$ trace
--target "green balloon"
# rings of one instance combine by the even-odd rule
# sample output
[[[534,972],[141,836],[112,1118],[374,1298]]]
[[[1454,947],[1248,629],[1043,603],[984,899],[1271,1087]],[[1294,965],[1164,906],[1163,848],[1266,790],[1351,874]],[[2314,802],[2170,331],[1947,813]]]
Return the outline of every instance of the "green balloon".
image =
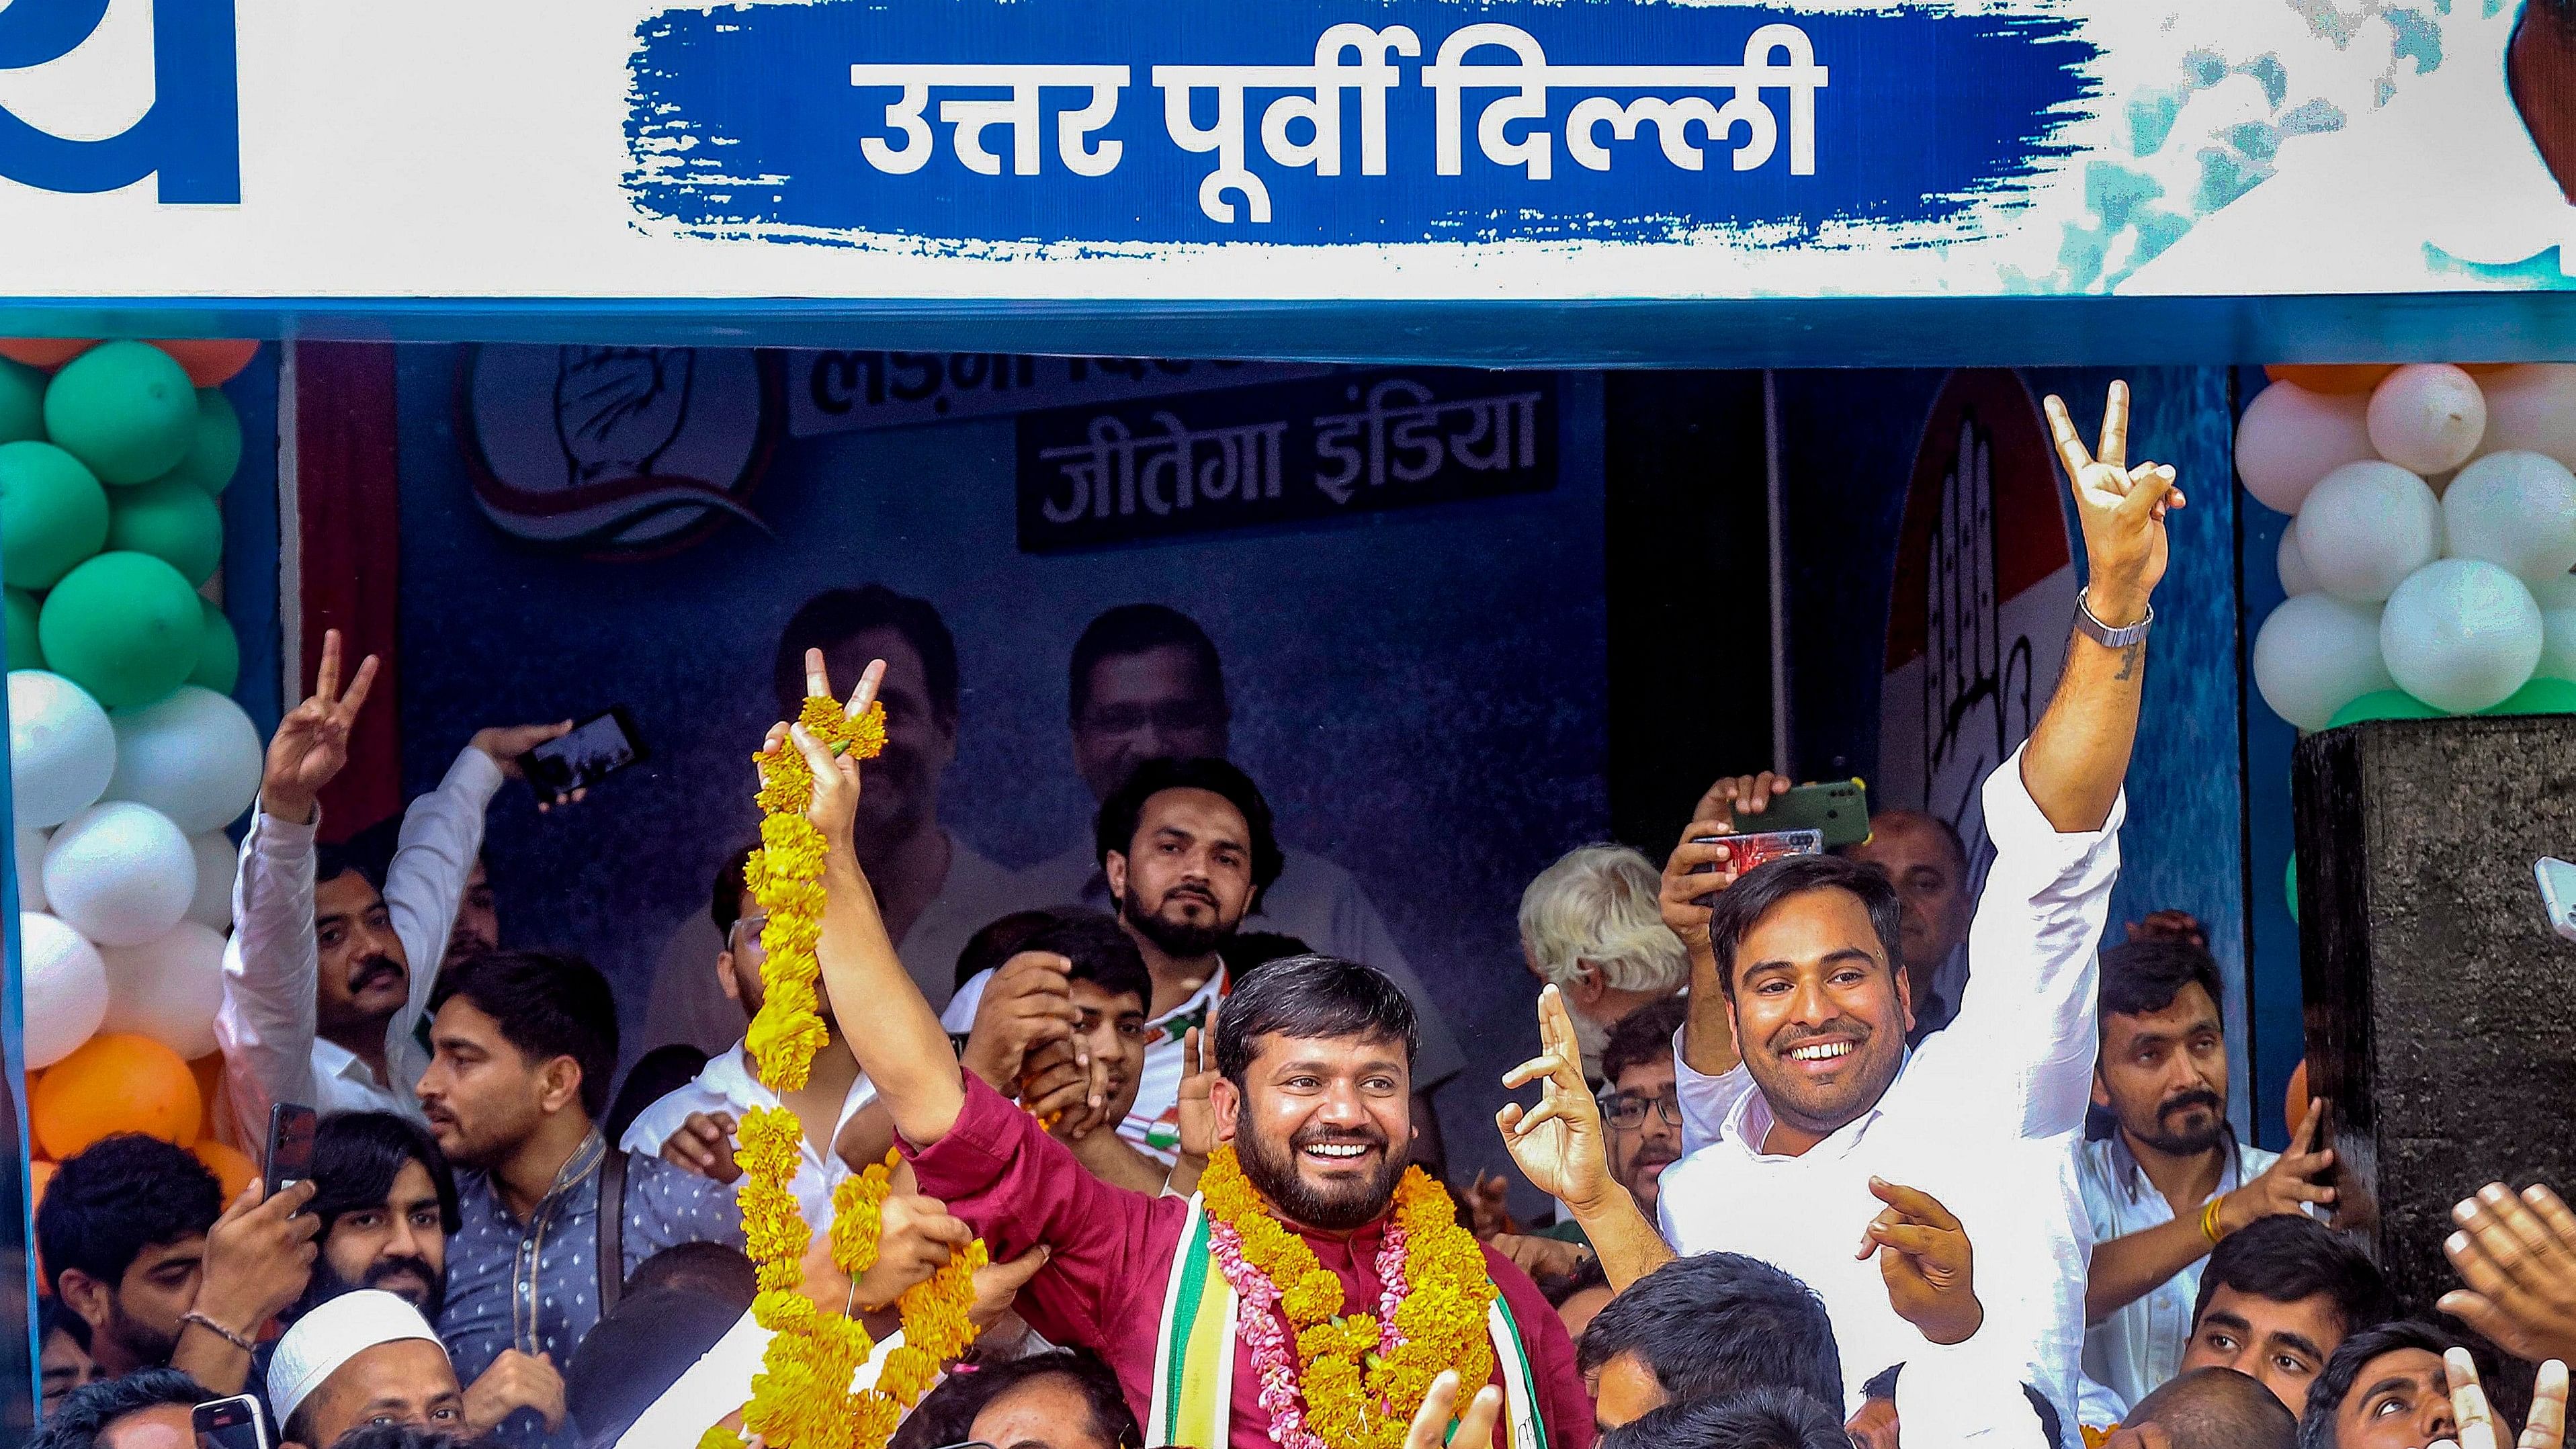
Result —
[[[50,443],[31,441],[0,443],[0,579],[11,585],[37,591],[52,587],[75,565],[99,551],[108,537],[109,509],[104,490],[77,458]]]
[[[2294,922],[2298,920],[2300,910],[2298,884],[2297,859],[2294,851],[2288,858],[2285,866],[2284,879],[2285,902],[2289,913]]]
[[[8,359],[0,359],[0,443],[44,439],[42,401],[48,379],[41,370]]]
[[[243,436],[237,412],[219,388],[204,388],[197,392],[198,413],[188,454],[164,479],[185,481],[211,495],[220,495],[237,471],[243,448]]]
[[[2366,721],[2392,719],[2426,719],[2446,717],[2444,712],[2399,690],[2390,689],[2366,694],[2334,713],[2328,728]]]
[[[114,341],[82,353],[53,377],[44,397],[44,418],[47,434],[57,444],[86,463],[103,483],[127,487],[150,481],[177,467],[194,443],[198,408],[196,393],[179,363],[161,350],[141,342]]]
[[[2558,714],[2576,713],[2576,681],[2547,677],[2534,677],[2508,699],[2480,713],[2492,716]]]
[[[9,671],[45,668],[37,632],[38,604],[34,596],[26,591],[12,587],[4,589],[6,618],[5,663]]]
[[[196,587],[213,576],[220,564],[223,538],[221,512],[213,496],[184,479],[166,478],[142,485],[116,490],[110,500],[111,515],[107,548],[153,555],[171,564]]]
[[[160,559],[137,552],[102,553],[73,569],[46,597],[39,616],[39,642],[51,670],[74,681],[110,710],[156,702],[184,683],[199,660],[204,630],[202,601],[179,571]]]
[[[202,599],[204,631],[196,664],[186,682],[229,695],[238,682],[240,660],[237,636],[225,614],[211,602]]]

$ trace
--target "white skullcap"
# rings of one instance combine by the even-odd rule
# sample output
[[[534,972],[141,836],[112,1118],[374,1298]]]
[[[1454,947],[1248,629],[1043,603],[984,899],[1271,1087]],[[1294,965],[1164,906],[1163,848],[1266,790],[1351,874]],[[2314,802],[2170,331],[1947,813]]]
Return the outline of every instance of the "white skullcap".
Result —
[[[380,1290],[357,1290],[332,1298],[303,1316],[278,1340],[267,1378],[268,1401],[276,1422],[283,1426],[314,1391],[356,1355],[378,1345],[412,1339],[442,1342],[413,1305],[399,1296]]]

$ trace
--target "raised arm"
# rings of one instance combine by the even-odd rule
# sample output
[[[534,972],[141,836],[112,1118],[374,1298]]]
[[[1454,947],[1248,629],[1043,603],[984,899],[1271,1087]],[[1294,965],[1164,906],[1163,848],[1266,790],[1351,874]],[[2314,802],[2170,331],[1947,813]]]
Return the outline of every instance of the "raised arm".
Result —
[[[1533,1185],[1566,1203],[1594,1247],[1613,1290],[1620,1291],[1675,1256],[1627,1190],[1609,1173],[1599,1105],[1585,1079],[1572,1021],[1555,985],[1541,990],[1539,1006],[1543,1054],[1516,1067],[1502,1079],[1507,1090],[1538,1081],[1543,1087],[1540,1105],[1527,1111],[1516,1102],[1502,1108],[1496,1120],[1508,1151]]]
[[[807,817],[824,835],[824,908],[817,951],[826,992],[843,1034],[886,1107],[898,1133],[916,1147],[929,1147],[953,1127],[964,1099],[957,1059],[947,1033],[900,961],[854,849],[854,820],[862,790],[860,761],[831,751],[800,725],[774,725],[764,746],[764,754],[791,748],[801,752],[815,782]],[[874,701],[885,667],[879,660],[867,667],[847,706],[850,717],[863,713]],[[833,697],[821,650],[807,651],[808,696]]]

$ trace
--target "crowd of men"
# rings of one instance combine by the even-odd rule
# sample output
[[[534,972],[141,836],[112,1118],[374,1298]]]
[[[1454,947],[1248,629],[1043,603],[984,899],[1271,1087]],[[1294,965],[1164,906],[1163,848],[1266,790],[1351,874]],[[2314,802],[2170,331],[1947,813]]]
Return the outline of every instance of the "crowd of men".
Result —
[[[761,1354],[734,1149],[746,1114],[783,1105],[805,1129],[793,1191],[816,1226],[853,1172],[900,1152],[875,1264],[855,1282],[812,1255],[803,1292],[893,1334],[893,1301],[977,1236],[976,1342],[897,1428],[903,1449],[1308,1445],[1293,1374],[1263,1347],[1277,1295],[1241,1269],[1241,1235],[1194,1191],[1213,1158],[1234,1167],[1360,1313],[1403,1301],[1406,1235],[1390,1216],[1408,1166],[1441,1167],[1430,1093],[1469,1064],[1351,876],[1280,844],[1259,783],[1225,758],[1227,710],[1214,648],[1191,620],[1159,605],[1110,610],[1082,636],[1070,673],[1075,755],[1100,804],[1088,842],[1024,874],[1002,871],[937,826],[937,777],[955,748],[956,654],[930,606],[875,586],[820,595],[787,622],[775,655],[781,716],[837,683],[885,705],[890,747],[864,767],[781,725],[769,747],[807,752],[827,854],[822,982],[829,1033],[805,1085],[781,1097],[761,1082],[742,1037],[764,998],[763,914],[736,850],[655,983],[655,1036],[611,1099],[621,1050],[609,982],[575,956],[505,947],[479,857],[484,809],[551,725],[484,730],[397,825],[325,846],[318,810],[375,676],[327,640],[313,691],[279,726],[243,852],[221,1014],[221,1123],[256,1148],[278,1103],[320,1108],[310,1179],[229,1200],[193,1155],[148,1137],[114,1136],[59,1164],[39,1208],[44,1449],[185,1445],[196,1405],[247,1393],[300,1449],[685,1449],[737,1416]],[[2232,1125],[2221,969],[2190,919],[2162,912],[2103,944],[2173,475],[2125,460],[2125,391],[2115,389],[2097,458],[2050,401],[2083,528],[2089,578],[2056,696],[2028,739],[1984,784],[1985,861],[1940,818],[1883,810],[1864,845],[1738,870],[1733,846],[1787,786],[1771,774],[1719,780],[1662,863],[1623,845],[1576,848],[1529,883],[1518,921],[1543,1050],[1502,1077],[1539,1093],[1496,1124],[1550,1220],[1513,1221],[1498,1181],[1454,1185],[1494,1291],[1489,1385],[1442,1374],[1410,1421],[1409,1449],[1780,1449],[2118,1445],[2125,1449],[2423,1449],[2444,1441],[2559,1449],[2576,1327],[2576,1215],[2545,1187],[2475,1190],[2446,1246],[2463,1284],[2436,1304],[2401,1303],[2336,1218],[2338,1165],[2312,1108],[2280,1155],[2243,1144]]]

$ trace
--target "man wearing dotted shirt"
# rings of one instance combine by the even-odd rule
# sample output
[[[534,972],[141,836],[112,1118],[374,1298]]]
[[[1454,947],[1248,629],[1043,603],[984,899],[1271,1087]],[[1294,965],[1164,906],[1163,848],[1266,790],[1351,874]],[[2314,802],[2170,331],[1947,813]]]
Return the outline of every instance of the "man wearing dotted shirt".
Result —
[[[561,1368],[601,1316],[603,1283],[621,1283],[647,1256],[680,1243],[705,1240],[741,1247],[741,1222],[730,1189],[659,1161],[614,1150],[594,1124],[604,1108],[617,1054],[614,1002],[605,979],[585,961],[530,952],[495,952],[447,968],[433,998],[432,1059],[417,1092],[439,1146],[457,1167],[461,1228],[448,1247],[449,1296],[438,1326],[461,1379],[469,1382],[512,1347]],[[524,1409],[501,1424],[494,1437],[514,1449],[575,1443],[570,1424],[550,1424]],[[601,1228],[602,1195],[621,1199],[612,1231]],[[619,1262],[603,1275],[602,1244],[614,1241]]]

